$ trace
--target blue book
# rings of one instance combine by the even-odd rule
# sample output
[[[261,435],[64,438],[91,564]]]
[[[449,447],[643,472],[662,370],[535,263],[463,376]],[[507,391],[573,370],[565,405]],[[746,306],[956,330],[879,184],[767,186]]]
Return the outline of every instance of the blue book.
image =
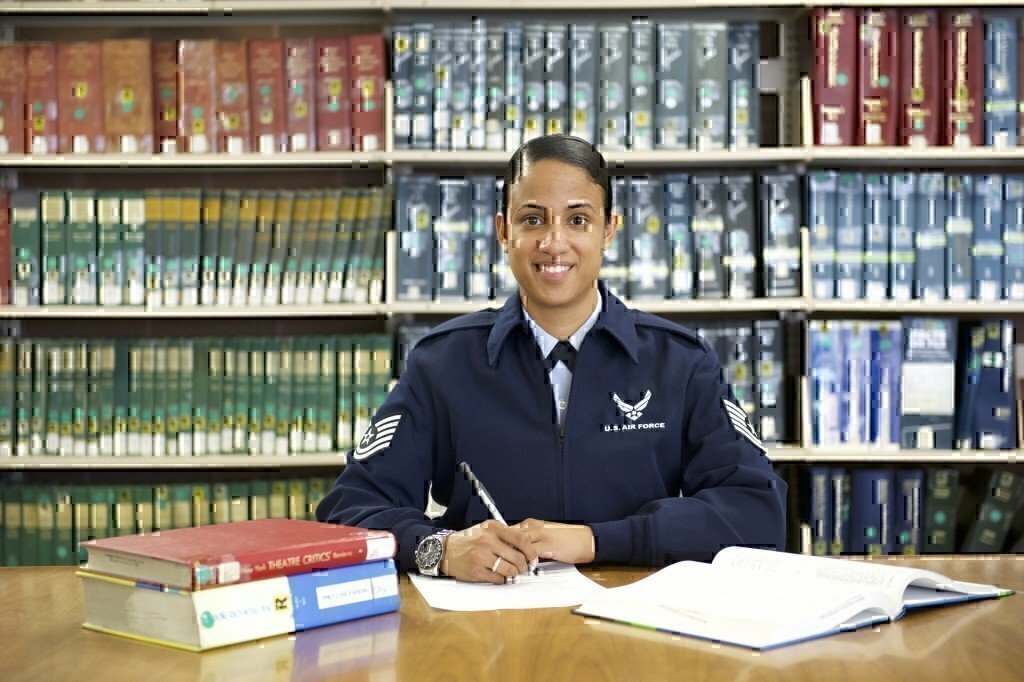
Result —
[[[793,297],[801,295],[801,260],[799,227],[801,223],[800,181],[796,173],[767,173],[761,175],[758,196],[760,204],[759,218],[764,278],[763,285],[764,295],[768,297]]]
[[[504,143],[506,151],[514,151],[523,143],[524,110],[524,28],[522,23],[512,21],[505,26],[505,46]]]
[[[781,320],[755,320],[753,324],[754,330],[754,356],[753,369],[755,382],[754,389],[755,407],[753,421],[763,443],[776,443],[790,440],[790,421],[789,417],[791,406],[786,394],[785,349],[785,328]]]
[[[942,173],[921,173],[918,178],[916,221],[917,226],[915,270],[915,298],[930,301],[943,300],[946,296],[946,249],[947,243],[946,220],[945,177]]]
[[[756,271],[757,265],[756,250],[756,202],[753,176],[749,174],[730,173],[722,176],[722,181],[724,189],[726,226],[723,263],[725,271],[726,297],[734,299],[747,299],[756,296]]]
[[[889,270],[890,202],[890,175],[871,173],[865,175],[864,248],[864,294],[867,299],[876,301],[888,298]]]
[[[689,24],[669,22],[657,24],[657,95],[655,106],[656,147],[664,149],[687,149],[690,143],[689,116],[691,104],[689,61],[691,32]]]
[[[486,83],[487,89],[485,131],[485,145],[487,150],[498,151],[505,150],[505,97],[506,79],[505,28],[500,25],[489,25],[486,32]]]
[[[493,196],[495,183],[493,175],[474,175],[469,177],[471,193],[471,225],[468,246],[466,250],[467,262],[465,269],[467,299],[481,301],[490,299],[494,287],[492,262],[493,252],[492,246],[495,241]]]
[[[895,510],[895,538],[894,549],[896,553],[911,555],[920,554],[922,549],[924,481],[924,472],[920,469],[896,471]]]
[[[628,177],[613,177],[612,182],[613,193],[612,204],[613,213],[621,217],[619,227],[604,255],[600,276],[606,283],[612,294],[621,297],[626,297],[628,283],[627,252],[630,236],[632,231],[627,218],[630,204]]]
[[[809,370],[812,407],[812,443],[817,446],[835,446],[841,442],[841,350],[839,330],[834,322],[823,320],[809,320],[808,325],[809,333],[810,365]]]
[[[841,439],[843,443],[860,444],[868,442],[870,415],[871,367],[872,363],[871,348],[871,323],[857,320],[840,322],[842,351],[841,416]]]
[[[654,26],[648,18],[634,17],[631,23],[631,43],[628,109],[629,125],[629,145],[631,149],[645,151],[653,148],[654,110],[655,85],[654,81],[656,64],[655,59]]]
[[[568,123],[570,113],[569,84],[569,67],[567,37],[567,28],[564,24],[548,23],[545,30],[544,92],[545,114],[545,125],[543,134],[565,134],[569,129]]]
[[[434,244],[432,228],[439,201],[437,177],[427,174],[398,173],[395,177],[395,227],[397,239],[396,286],[396,299],[404,301],[428,301],[433,299]]]
[[[474,17],[472,23],[470,70],[471,93],[471,108],[469,143],[469,148],[480,150],[487,149],[486,140],[487,129],[486,124],[488,108],[488,74],[487,70],[488,56],[488,31],[486,19],[482,17]]]
[[[846,300],[859,300],[863,297],[864,223],[864,177],[859,173],[845,173],[839,173],[837,195],[836,254],[836,275],[837,297]]]
[[[692,217],[691,209],[692,200],[689,174],[670,174],[664,176],[665,210],[670,253],[669,264],[669,298],[693,299],[694,281]]]
[[[725,293],[725,269],[723,261],[723,239],[725,227],[724,200],[724,189],[720,175],[699,174],[692,176],[693,198],[693,225],[696,279],[696,297],[706,299],[723,297]]]
[[[889,290],[891,300],[906,301],[914,298],[915,256],[916,206],[917,175],[913,173],[895,173],[891,178],[890,229],[890,275]]]
[[[469,139],[472,126],[472,106],[473,90],[472,61],[473,30],[471,26],[462,25],[452,28],[451,52],[451,123],[449,149],[463,151],[469,148]]]
[[[949,554],[955,551],[959,473],[957,469],[933,467],[929,467],[926,472],[922,548],[923,553]]]
[[[453,39],[453,27],[449,25],[438,25],[433,28],[430,59],[432,70],[433,98],[432,129],[433,137],[432,141],[433,149],[440,150],[451,150],[451,144],[453,93],[453,82],[452,75],[454,63],[454,56],[452,51]]]
[[[1013,16],[986,15],[984,22],[985,46],[984,130],[986,146],[1004,149],[1018,146],[1018,120],[1018,35],[1017,18]]]
[[[892,552],[894,539],[894,495],[895,479],[893,470],[867,469],[854,469],[851,473],[851,501],[849,543],[849,552],[853,554],[864,554],[872,556],[883,556]]]
[[[668,244],[665,236],[664,221],[664,187],[660,178],[646,176],[630,178],[630,192],[629,221],[631,228],[627,258],[629,265],[629,296],[631,300],[662,300],[668,297]]]
[[[432,148],[433,124],[433,87],[434,78],[432,66],[432,43],[433,27],[429,22],[412,26],[413,46],[413,53],[411,71],[411,95],[412,99],[411,112],[411,146],[415,149],[428,149]]]
[[[973,194],[974,176],[966,174],[947,175],[947,206],[946,229],[947,236],[946,253],[946,298],[955,301],[965,301],[971,298],[974,281],[971,252],[974,232],[973,207]]]
[[[873,324],[871,331],[871,359],[870,426],[869,441],[879,445],[891,445],[898,446],[900,441],[900,416],[901,362],[903,349],[902,336],[902,324],[898,321],[886,321]]]
[[[598,36],[596,24],[575,22],[569,25],[569,95],[570,99],[569,112],[570,116],[569,127],[570,134],[593,144],[597,143],[597,112],[594,105],[597,101],[598,85]]]
[[[832,531],[833,527],[830,471],[828,467],[811,467],[810,472],[810,486],[809,523],[811,531],[811,554],[818,556],[823,556],[828,554],[832,546]]]
[[[903,354],[901,367],[900,446],[904,449],[953,449],[953,423],[956,388],[955,375],[957,351],[957,320],[949,318],[904,318],[903,323]]]
[[[396,25],[392,30],[392,61],[393,105],[392,123],[394,139],[394,148],[399,149],[410,149],[412,145],[413,89],[412,75],[413,55],[413,36],[412,27],[405,25]]]
[[[629,26],[624,23],[603,23],[599,25],[600,39],[600,46],[598,120],[599,147],[605,151],[626,149],[626,139],[629,71]]]
[[[1003,196],[1004,185],[1003,176],[996,174],[989,174],[976,177],[973,211],[974,215],[973,256],[973,267],[974,280],[973,295],[975,299],[983,301],[993,301],[1002,298],[1004,249],[1002,232],[1004,223],[1003,214],[1004,207]]]
[[[729,58],[728,75],[729,98],[728,107],[728,144],[730,149],[745,149],[759,147],[760,111],[758,73],[759,69],[760,43],[759,24],[752,22],[730,22],[728,29]]]
[[[724,22],[710,23],[695,23],[691,25],[691,87],[696,94],[691,100],[692,109],[690,113],[691,143],[698,151],[726,149],[728,139],[727,125],[728,101],[728,25]]]
[[[962,444],[975,449],[990,450],[1013,450],[1016,445],[1015,393],[1013,387],[1013,344],[1014,326],[1011,320],[988,320],[977,325],[976,330],[971,333],[970,368],[973,397],[958,409],[965,413],[964,421],[965,431],[960,439]],[[975,349],[975,339],[980,340]]]
[[[1004,260],[1002,298],[1018,301],[1024,300],[1024,175],[1007,175],[1005,181],[1003,215],[1004,221],[1003,232]]]
[[[542,23],[528,23],[524,25],[523,42],[523,144],[545,134],[545,72],[547,57],[545,47],[545,37],[546,25]]]
[[[830,471],[831,502],[832,506],[831,515],[832,522],[831,537],[831,554],[838,556],[847,552],[849,545],[850,493],[850,476],[844,468],[832,467]]]
[[[443,177],[439,182],[440,198],[439,209],[434,225],[434,237],[436,245],[436,294],[439,299],[459,301],[464,300],[465,288],[463,277],[472,218],[471,213],[471,190],[468,180],[463,177]]]
[[[821,170],[809,172],[807,176],[807,219],[810,235],[810,259],[812,270],[811,280],[813,296],[817,299],[830,299],[835,297],[836,282],[835,271],[838,175],[836,171]]]

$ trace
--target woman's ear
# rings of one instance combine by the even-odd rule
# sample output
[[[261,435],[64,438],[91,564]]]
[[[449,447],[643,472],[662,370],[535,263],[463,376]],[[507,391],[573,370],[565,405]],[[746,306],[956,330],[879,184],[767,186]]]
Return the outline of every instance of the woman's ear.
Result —
[[[619,227],[621,218],[618,214],[612,213],[609,219],[606,223],[603,240],[603,249],[607,250],[610,246],[613,240],[615,234]]]
[[[499,212],[495,214],[494,222],[495,226],[495,235],[502,249],[506,254],[508,250],[508,242],[507,227],[502,213]]]

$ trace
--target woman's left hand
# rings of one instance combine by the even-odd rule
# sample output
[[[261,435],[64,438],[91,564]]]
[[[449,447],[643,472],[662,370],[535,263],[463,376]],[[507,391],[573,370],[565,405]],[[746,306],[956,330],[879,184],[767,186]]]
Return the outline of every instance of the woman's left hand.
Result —
[[[594,533],[589,526],[565,524],[535,519],[527,519],[511,527],[523,533],[534,545],[540,558],[574,564],[590,563],[595,559]]]

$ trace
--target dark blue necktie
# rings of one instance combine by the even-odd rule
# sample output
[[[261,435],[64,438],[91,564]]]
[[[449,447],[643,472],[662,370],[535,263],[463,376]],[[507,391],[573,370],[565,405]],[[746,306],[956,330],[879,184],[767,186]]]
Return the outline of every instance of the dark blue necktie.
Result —
[[[577,357],[577,351],[569,341],[560,341],[554,347],[546,359],[549,370],[553,369],[558,361],[562,361],[571,373],[573,373]]]

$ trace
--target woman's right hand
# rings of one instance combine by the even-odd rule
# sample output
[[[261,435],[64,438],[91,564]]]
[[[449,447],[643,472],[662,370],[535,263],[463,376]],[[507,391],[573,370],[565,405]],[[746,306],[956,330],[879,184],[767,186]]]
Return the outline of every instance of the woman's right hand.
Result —
[[[444,574],[458,580],[501,584],[526,572],[539,561],[537,552],[528,536],[520,531],[506,526],[498,521],[489,520],[465,530],[452,533],[445,537],[445,550],[441,569]]]

